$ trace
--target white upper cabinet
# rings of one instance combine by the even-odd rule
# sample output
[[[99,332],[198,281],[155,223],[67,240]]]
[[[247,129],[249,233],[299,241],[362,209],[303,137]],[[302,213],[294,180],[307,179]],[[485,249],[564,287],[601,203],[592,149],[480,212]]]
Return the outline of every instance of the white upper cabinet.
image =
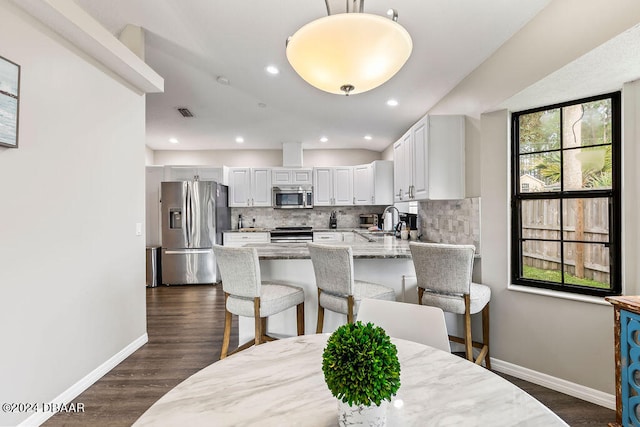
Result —
[[[399,141],[394,144],[394,201],[398,202],[415,200],[436,199],[461,199],[465,197],[464,180],[464,173],[465,161],[464,157],[465,139],[464,116],[425,116],[414,125]]]
[[[164,171],[164,181],[189,181],[193,180],[208,181],[214,181],[225,184],[224,175],[224,167],[196,166],[177,166],[173,165],[171,166],[165,166]]]
[[[314,176],[313,183],[314,181],[314,206],[328,206],[333,205],[333,173],[332,168],[327,167],[325,168],[315,168],[313,172]]]
[[[347,205],[353,205],[353,171],[352,167],[334,167],[334,204],[342,206]]]
[[[230,168],[229,173],[229,179],[228,202],[230,207],[242,207],[251,206],[251,168]]]
[[[429,143],[428,156],[429,160],[428,199],[465,199],[465,121],[464,116],[431,116],[429,127]]]
[[[354,166],[353,170],[354,184],[354,205],[368,205],[373,203],[373,164],[362,165]]]
[[[314,206],[340,206],[353,205],[353,167],[322,167],[313,169],[314,202]]]
[[[247,207],[251,206],[262,207],[268,207],[272,205],[271,198],[271,185],[272,172],[270,168],[229,168],[229,207]]]
[[[272,170],[272,186],[289,185],[312,185],[313,179],[312,169],[292,169],[276,168]]]
[[[270,168],[252,168],[251,172],[252,202],[252,206],[268,207],[272,206],[272,185],[271,180],[272,176]]]
[[[312,185],[313,179],[312,169],[292,169],[291,172],[291,180],[292,184],[296,185],[301,184],[305,184]]]
[[[404,149],[403,138],[395,142],[393,146],[394,168],[394,202],[398,202],[402,200],[401,197],[403,190],[406,186],[404,172],[403,168],[401,166],[404,161]]]
[[[401,139],[394,144],[394,200],[396,202],[409,200],[409,192],[413,184],[414,161],[413,150],[413,134],[410,129]]]
[[[428,198],[429,194],[429,185],[428,181],[429,177],[429,161],[428,132],[428,122],[427,118],[423,118],[416,123],[412,128],[412,154],[413,166],[412,186],[409,193],[410,199],[423,200]]]
[[[353,170],[354,184],[353,188],[354,196],[354,204],[359,205],[387,205],[393,203],[393,192],[394,170],[392,161],[387,161],[379,160],[369,164],[354,166]]]

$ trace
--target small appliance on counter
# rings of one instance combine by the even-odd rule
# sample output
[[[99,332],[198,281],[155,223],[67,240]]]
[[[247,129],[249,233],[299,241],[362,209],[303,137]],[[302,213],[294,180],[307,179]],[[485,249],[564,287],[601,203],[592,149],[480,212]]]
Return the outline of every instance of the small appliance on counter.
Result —
[[[337,227],[337,213],[336,211],[332,211],[330,215],[330,228],[332,229],[336,229]]]
[[[403,233],[408,233],[406,223],[403,221],[401,221],[397,223],[394,234],[396,238],[401,238]]]
[[[380,226],[380,222],[379,215],[377,214],[362,214],[359,216],[360,218],[359,228],[366,228],[368,229],[372,227],[378,227]]]
[[[399,221],[405,223],[408,230],[417,230],[417,214],[407,213],[400,213],[399,216]]]

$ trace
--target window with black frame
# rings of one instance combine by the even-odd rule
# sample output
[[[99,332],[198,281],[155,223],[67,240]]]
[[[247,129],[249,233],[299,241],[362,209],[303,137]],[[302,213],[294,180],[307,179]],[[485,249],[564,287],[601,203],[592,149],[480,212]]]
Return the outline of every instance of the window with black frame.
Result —
[[[620,92],[519,112],[512,114],[512,284],[522,285],[597,296],[621,294],[620,232],[621,216],[620,169],[621,121]]]

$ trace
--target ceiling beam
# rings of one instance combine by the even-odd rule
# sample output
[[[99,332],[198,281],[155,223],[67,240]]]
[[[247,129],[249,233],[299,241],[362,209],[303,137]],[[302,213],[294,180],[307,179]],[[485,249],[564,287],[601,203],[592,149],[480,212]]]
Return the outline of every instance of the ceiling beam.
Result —
[[[102,64],[109,70],[118,75],[128,83],[143,93],[153,93],[164,92],[164,79],[141,59],[72,0],[11,0],[18,6],[66,39],[85,53]]]

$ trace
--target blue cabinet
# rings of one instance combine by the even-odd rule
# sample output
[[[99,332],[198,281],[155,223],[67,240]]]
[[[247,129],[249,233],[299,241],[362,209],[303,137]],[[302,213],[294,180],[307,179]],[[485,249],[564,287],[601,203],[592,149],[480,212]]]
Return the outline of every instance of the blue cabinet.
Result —
[[[610,297],[606,298],[614,307],[615,348],[616,358],[616,426],[640,426],[640,296],[622,296],[620,297]]]

